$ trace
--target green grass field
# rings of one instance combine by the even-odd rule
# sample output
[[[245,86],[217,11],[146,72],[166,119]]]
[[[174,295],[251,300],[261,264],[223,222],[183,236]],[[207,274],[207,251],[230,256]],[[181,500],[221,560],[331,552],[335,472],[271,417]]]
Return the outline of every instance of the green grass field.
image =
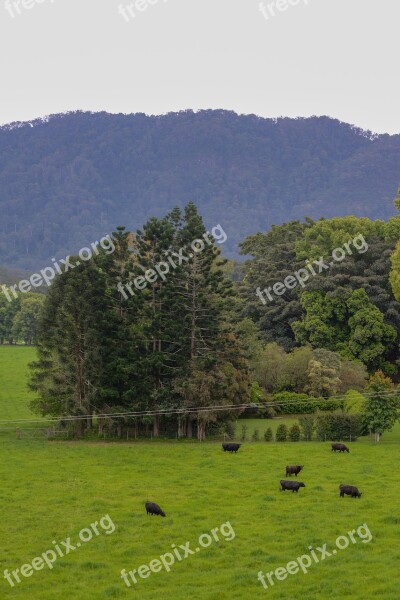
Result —
[[[400,431],[398,426],[392,434],[383,436],[382,445],[376,446],[367,439],[351,444],[349,455],[331,454],[329,443],[245,443],[237,455],[223,453],[219,443],[124,443],[50,442],[44,439],[16,439],[10,435],[0,437],[2,456],[0,468],[2,517],[0,527],[3,550],[0,556],[0,598],[27,600],[100,600],[110,598],[138,598],[160,600],[231,600],[267,598],[291,600],[337,600],[342,598],[398,600],[398,574],[400,518],[397,514],[399,479],[396,469]],[[316,564],[311,565],[307,574],[297,573],[265,590],[257,578],[258,571],[270,572],[325,544],[332,551],[337,537],[363,526],[367,525],[372,535],[370,543],[363,543],[354,533],[357,542]],[[54,547],[70,537],[73,545],[79,540],[78,533],[106,515],[111,518],[116,530],[108,535],[98,526],[100,534],[54,562],[52,571],[46,566],[11,587],[3,576],[4,569],[15,570]],[[150,575],[128,588],[121,578],[121,569],[129,571],[139,567],[188,542],[193,550],[199,547],[198,537],[229,522],[236,536],[230,542],[220,533],[220,540],[164,570]],[[27,362],[32,359],[32,349],[0,348],[0,407],[15,397],[22,404],[29,397],[23,390]],[[279,492],[279,480],[285,477],[285,464],[305,464],[300,478],[307,486],[297,494]],[[339,483],[357,484],[363,493],[362,499],[339,498]],[[147,498],[159,503],[168,515],[165,519],[147,516],[143,507]],[[256,422],[261,435],[270,421]],[[17,373],[13,393],[12,372]],[[4,372],[8,373],[7,384],[3,387]]]
[[[0,346],[0,419],[27,419],[33,416],[28,407],[29,401],[35,397],[34,393],[27,389],[28,364],[35,360],[36,355],[34,347],[16,346]]]

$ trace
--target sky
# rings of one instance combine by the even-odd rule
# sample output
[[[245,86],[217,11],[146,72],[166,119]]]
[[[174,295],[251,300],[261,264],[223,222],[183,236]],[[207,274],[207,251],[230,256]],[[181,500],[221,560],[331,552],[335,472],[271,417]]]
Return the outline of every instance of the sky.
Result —
[[[267,0],[262,3],[258,0],[0,0],[0,124],[29,120],[51,114],[75,110],[157,114],[188,109],[224,109],[267,117],[327,115],[378,133],[400,133],[398,24],[400,20],[400,1],[395,0]]]

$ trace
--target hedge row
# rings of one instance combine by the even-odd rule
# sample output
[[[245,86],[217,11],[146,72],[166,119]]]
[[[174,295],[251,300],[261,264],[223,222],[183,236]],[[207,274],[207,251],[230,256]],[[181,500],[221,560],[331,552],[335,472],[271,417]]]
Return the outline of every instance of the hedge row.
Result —
[[[306,394],[300,394],[293,392],[281,392],[273,395],[273,402],[276,402],[276,410],[284,414],[313,414],[318,410],[326,412],[332,412],[343,408],[344,404],[344,400],[330,399],[310,397]]]

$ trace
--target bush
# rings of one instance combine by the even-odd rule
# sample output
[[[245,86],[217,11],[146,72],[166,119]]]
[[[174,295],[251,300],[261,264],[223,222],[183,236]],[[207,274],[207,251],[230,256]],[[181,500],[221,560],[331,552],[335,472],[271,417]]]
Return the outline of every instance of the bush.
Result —
[[[247,430],[248,428],[246,424],[243,424],[242,426],[241,437],[241,441],[244,442],[247,438]]]
[[[260,440],[259,431],[258,429],[255,429],[252,436],[252,441],[256,442]]]
[[[224,433],[228,439],[233,440],[235,437],[235,423],[231,421],[229,421],[225,423],[224,429]]]
[[[289,433],[289,438],[292,442],[296,442],[300,441],[300,437],[301,433],[299,425],[296,423],[290,428]]]
[[[269,427],[264,433],[264,438],[266,442],[269,442],[273,440],[273,433],[271,428]]]
[[[288,433],[288,429],[286,425],[284,424],[280,424],[277,429],[276,434],[276,441],[283,442],[285,442],[287,439]]]
[[[333,414],[321,414],[316,417],[316,426],[317,436],[320,441],[330,440],[331,441],[335,441],[346,440],[355,441],[359,436],[364,434],[363,418],[362,414],[337,413]]]
[[[311,414],[319,410],[327,412],[332,412],[338,409],[343,409],[344,400],[340,400],[310,397],[306,394],[301,394],[293,392],[288,392],[287,391],[274,394],[273,401],[277,403],[276,409],[280,412],[286,414]]]
[[[312,439],[315,426],[315,417],[311,415],[305,415],[299,417],[299,421],[301,428],[303,434],[304,440],[309,441]]]

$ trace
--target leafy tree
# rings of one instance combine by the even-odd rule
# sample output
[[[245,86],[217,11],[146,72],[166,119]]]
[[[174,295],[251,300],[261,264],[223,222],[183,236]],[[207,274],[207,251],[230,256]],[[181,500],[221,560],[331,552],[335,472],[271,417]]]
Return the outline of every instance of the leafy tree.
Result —
[[[394,394],[394,388],[392,380],[384,375],[383,371],[378,371],[370,378],[367,390],[368,396],[365,402],[364,411],[364,415],[365,423],[370,431],[375,434],[375,441],[379,442],[382,434],[387,431],[390,431],[399,417],[400,400],[398,394]]]
[[[359,414],[363,412],[366,397],[359,392],[355,390],[348,390],[345,395],[343,410],[344,412],[352,414]]]
[[[288,433],[288,429],[286,425],[284,424],[280,424],[277,429],[276,432],[276,441],[279,442],[285,442],[287,439]]]
[[[400,242],[398,242],[395,250],[391,258],[392,268],[390,275],[390,279],[394,295],[399,302],[400,300]],[[400,212],[400,188],[399,186],[396,198],[395,197],[394,203]],[[398,230],[397,232],[397,240],[400,236]]]
[[[31,387],[39,393],[39,398],[31,403],[42,415],[77,417],[77,435],[82,436],[86,427],[92,427],[93,413],[112,413],[114,408],[132,408],[131,398],[142,394],[141,388],[145,383],[140,362],[140,348],[132,342],[124,310],[122,310],[114,276],[119,268],[119,251],[111,255],[101,254],[97,257],[55,278],[47,294],[39,324],[38,347],[38,360],[33,364]],[[117,239],[122,243],[124,236],[122,232],[116,232]],[[73,265],[78,257],[72,257]]]
[[[252,441],[257,442],[260,440],[259,430],[257,429],[256,428],[253,432],[252,437]]]
[[[314,355],[311,346],[303,346],[295,349],[287,355],[287,359],[284,367],[284,371],[282,376],[282,380],[286,389],[300,393],[305,390],[309,382],[308,372],[309,364]]]
[[[292,426],[289,430],[289,437],[290,441],[295,442],[296,442],[300,441],[301,433],[301,431],[299,425],[296,423],[292,425]]]
[[[15,339],[23,339],[25,343],[29,345],[36,344],[38,337],[39,318],[44,304],[45,298],[42,294],[29,294],[20,298],[20,310],[15,315],[13,319],[12,333]]]
[[[14,343],[13,325],[14,319],[20,309],[20,297],[9,302],[1,292],[0,294],[0,344],[2,344],[6,341],[10,344]]]
[[[400,302],[400,241],[397,245],[395,250],[391,258],[392,270],[390,276],[390,280],[392,287],[396,300]]]
[[[235,316],[228,311],[229,301],[234,295],[232,284],[226,277],[222,269],[224,261],[220,259],[220,252],[208,237],[203,222],[194,204],[190,202],[184,210],[182,227],[176,232],[176,241],[180,249],[184,247],[187,257],[184,268],[175,272],[173,298],[168,305],[168,309],[175,323],[179,323],[182,328],[180,333],[174,339],[175,343],[179,340],[179,353],[183,356],[184,368],[174,377],[175,383],[174,388],[183,399],[183,408],[203,407],[202,411],[196,414],[198,439],[204,439],[207,423],[222,418],[233,418],[228,409],[226,413],[212,410],[213,405],[234,405],[248,402],[250,391],[250,376],[245,352],[234,331]],[[201,251],[195,249],[202,246]]]
[[[274,342],[266,345],[259,358],[258,362],[254,364],[254,369],[255,377],[266,392],[271,392],[279,390],[282,383],[282,379],[285,371],[287,356],[283,348]]]
[[[291,322],[301,317],[301,307],[299,303],[299,288],[287,290],[283,296],[272,295],[273,301],[269,300],[263,291],[291,275],[298,269],[304,267],[304,262],[296,257],[295,246],[297,241],[301,239],[305,229],[311,225],[312,221],[308,218],[305,224],[295,221],[279,226],[274,225],[267,233],[259,233],[245,239],[241,246],[241,253],[245,255],[252,255],[254,259],[246,261],[243,270],[244,276],[240,291],[245,300],[244,314],[253,319],[258,326],[266,342],[276,342],[286,350],[292,349],[295,344],[294,336],[290,326]],[[256,294],[257,289],[262,297]]]
[[[303,415],[299,417],[299,422],[303,435],[304,439],[307,441],[311,441],[315,427],[315,418],[311,415]]]
[[[331,368],[316,360],[310,360],[308,373],[309,379],[308,391],[312,396],[328,398],[330,396],[335,395],[340,384],[340,381],[335,368]]]
[[[32,386],[40,395],[40,399],[33,402],[33,406],[48,415],[72,415],[78,417],[86,417],[91,421],[92,409],[90,399],[92,385],[95,389],[101,386],[99,376],[103,367],[101,356],[105,340],[101,334],[101,326],[106,316],[104,308],[105,303],[104,291],[105,285],[101,274],[92,263],[86,263],[55,279],[46,298],[38,340],[38,360],[34,365],[34,372]],[[78,421],[78,434],[83,435],[84,419]]]
[[[264,440],[267,442],[269,442],[273,440],[273,433],[271,427],[269,427],[264,433]]]
[[[364,391],[368,377],[368,373],[364,364],[358,360],[352,360],[342,359],[340,366],[339,376],[340,382],[338,393],[344,394],[349,390]]]
[[[359,359],[371,370],[381,367],[388,369],[392,369],[387,359],[389,353],[394,344],[397,334],[394,327],[385,323],[384,316],[380,310],[370,302],[366,293],[363,289],[351,291],[339,289],[335,292],[325,294],[321,291],[307,292],[303,293],[301,300],[305,313],[302,320],[292,324],[297,340],[301,343],[310,343],[314,347],[319,347],[338,352],[350,359]]]

